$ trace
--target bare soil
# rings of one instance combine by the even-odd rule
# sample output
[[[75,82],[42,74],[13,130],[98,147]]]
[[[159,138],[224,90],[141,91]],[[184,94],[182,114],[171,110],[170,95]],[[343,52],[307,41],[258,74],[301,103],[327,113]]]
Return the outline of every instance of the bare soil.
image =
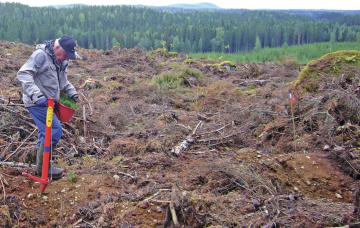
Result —
[[[21,90],[16,80],[16,73],[34,50],[34,46],[0,41],[0,154],[2,162],[0,168],[1,190],[0,227],[337,227],[342,226],[357,227],[359,223],[358,207],[360,193],[358,183],[360,169],[358,163],[360,145],[357,112],[357,87],[345,86],[338,80],[328,75],[320,82],[320,89],[315,93],[304,93],[293,85],[303,67],[298,65],[290,58],[274,63],[236,63],[236,68],[215,65],[221,60],[199,59],[185,63],[186,57],[181,55],[169,58],[148,55],[140,48],[106,51],[80,49],[79,53],[84,59],[69,62],[69,79],[80,92],[79,107],[70,122],[63,124],[64,134],[57,148],[53,149],[53,162],[64,169],[64,177],[48,184],[43,194],[40,194],[40,185],[30,178],[23,176],[23,172],[35,175],[34,160],[37,130],[28,112],[21,104]],[[184,72],[181,86],[166,86],[152,82],[153,78],[169,72],[174,75]],[[289,92],[297,98],[292,109],[290,105]],[[200,72],[203,78],[197,78],[190,72]],[[83,118],[84,108],[86,117],[85,124]]]

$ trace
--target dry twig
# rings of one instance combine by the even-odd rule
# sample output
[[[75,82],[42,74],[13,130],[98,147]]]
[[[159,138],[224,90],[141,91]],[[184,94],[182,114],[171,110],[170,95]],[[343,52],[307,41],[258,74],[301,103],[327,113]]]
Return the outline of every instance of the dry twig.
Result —
[[[170,202],[170,209],[172,217],[173,222],[175,227],[179,227],[178,219],[177,218],[175,208],[173,202]]]
[[[151,200],[162,192],[165,191],[172,191],[172,189],[160,189],[160,190],[151,196],[142,201],[141,203],[146,202]],[[138,206],[140,204],[139,202]]]
[[[79,92],[82,96],[89,106],[90,112],[89,116],[91,116],[93,112],[93,111],[92,107],[90,103],[87,99],[83,93]]]
[[[8,160],[11,156],[18,152],[18,151],[27,140],[35,133],[37,129],[35,129],[22,143],[18,148],[5,159],[4,158],[4,162]]]
[[[3,176],[0,174],[0,179],[3,190],[3,193],[4,197],[3,195],[4,202],[4,206],[6,203],[6,190],[4,185],[3,178],[5,180]]]

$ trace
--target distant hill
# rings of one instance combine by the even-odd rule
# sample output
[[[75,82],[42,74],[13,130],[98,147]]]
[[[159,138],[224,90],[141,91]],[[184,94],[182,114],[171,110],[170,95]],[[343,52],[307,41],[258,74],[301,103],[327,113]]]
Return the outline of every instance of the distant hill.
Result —
[[[228,9],[222,8],[212,3],[206,2],[201,2],[203,3],[187,4],[183,3],[167,5],[168,6],[158,6],[144,5],[140,4],[138,5],[134,5],[120,4],[122,5],[133,6],[139,8],[150,8],[159,11],[164,11],[176,13],[177,12],[184,12],[205,11],[218,12],[233,13],[235,12],[240,13],[248,11],[256,11],[261,10],[282,12],[297,15],[302,15],[319,18],[326,13],[341,13],[345,15],[353,15],[360,14],[360,10],[318,10],[296,9],[287,10],[271,9],[235,9],[237,8]],[[81,8],[91,6],[84,4],[70,4],[66,5],[50,5],[44,7],[65,8],[79,7]]]
[[[44,6],[45,7],[63,8],[68,8],[77,7],[84,8],[82,7],[87,7],[90,5],[82,4],[69,4],[67,5],[52,5]]]
[[[202,2],[204,3],[186,4],[179,3],[181,4],[175,4],[164,6],[157,6],[145,5],[139,4],[140,5],[135,5],[133,6],[140,7],[161,8],[163,7],[168,8],[168,7],[173,8],[192,9],[222,9],[214,4],[206,2]],[[74,7],[87,7],[91,5],[81,4],[68,4],[66,5],[49,5],[49,7],[59,8]],[[126,4],[119,4],[122,5],[128,5]]]
[[[221,9],[220,7],[216,6],[217,5],[211,3],[203,2],[204,3],[188,4],[174,4],[166,6],[167,7],[179,8],[192,9]]]
[[[151,8],[158,11],[163,11],[175,13],[180,12],[189,12],[200,11],[205,12],[203,11],[218,12],[225,12],[229,13],[236,12],[240,13],[245,11],[249,11],[246,9],[227,9],[219,7],[216,5],[211,3],[205,2],[201,3],[189,4],[174,4],[166,6],[153,6],[137,5],[137,7],[146,7]]]

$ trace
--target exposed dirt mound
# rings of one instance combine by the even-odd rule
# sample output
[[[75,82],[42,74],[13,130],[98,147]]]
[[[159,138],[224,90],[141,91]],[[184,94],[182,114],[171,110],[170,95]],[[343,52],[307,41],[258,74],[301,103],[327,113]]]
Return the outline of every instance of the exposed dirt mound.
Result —
[[[0,209],[0,225],[4,227],[173,227],[300,227],[356,226],[359,221],[358,214],[360,189],[356,183],[360,169],[358,161],[360,151],[358,105],[358,91],[359,65],[346,63],[335,78],[335,73],[321,69],[322,59],[306,67],[317,70],[317,85],[308,93],[304,93],[306,79],[300,75],[299,66],[289,58],[279,63],[235,63],[206,59],[186,59],[183,55],[161,56],[149,56],[140,48],[105,51],[79,49],[82,60],[70,61],[69,79],[77,88],[80,94],[79,108],[70,122],[63,124],[64,136],[53,152],[55,162],[65,170],[65,177],[46,186],[45,194],[40,195],[40,186],[30,178],[22,176],[22,171],[34,175],[33,161],[37,130],[28,112],[20,102],[21,90],[16,81],[16,73],[33,51],[33,46],[0,41],[0,107],[1,189],[3,204]],[[295,96],[296,102],[291,110],[289,92]],[[85,107],[86,123],[83,117]]]

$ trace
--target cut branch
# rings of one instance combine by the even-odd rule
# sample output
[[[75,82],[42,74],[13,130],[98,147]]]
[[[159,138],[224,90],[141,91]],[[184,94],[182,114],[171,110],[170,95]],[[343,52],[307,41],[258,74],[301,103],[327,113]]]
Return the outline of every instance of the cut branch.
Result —
[[[173,153],[177,155],[179,155],[181,154],[183,150],[187,149],[195,141],[194,136],[196,136],[196,133],[202,122],[201,120],[197,125],[190,136],[189,134],[186,139],[180,143],[181,144],[172,148],[171,153]]]

